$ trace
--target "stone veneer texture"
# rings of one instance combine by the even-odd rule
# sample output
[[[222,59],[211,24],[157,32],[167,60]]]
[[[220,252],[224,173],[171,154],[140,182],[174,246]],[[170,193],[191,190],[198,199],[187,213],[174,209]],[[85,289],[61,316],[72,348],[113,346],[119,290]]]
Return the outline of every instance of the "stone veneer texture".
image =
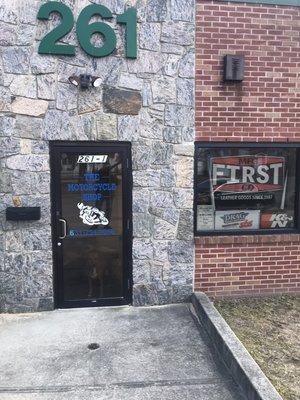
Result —
[[[135,6],[138,11],[138,60],[128,60],[123,55],[124,39],[113,19],[112,23],[118,35],[118,48],[113,55],[100,59],[95,59],[87,55],[79,48],[74,29],[64,38],[65,42],[76,45],[76,57],[50,56],[38,55],[37,48],[40,40],[58,21],[58,16],[53,13],[50,21],[37,21],[37,10],[44,1],[22,0],[3,0],[0,6],[0,168],[0,311],[33,311],[53,308],[53,268],[51,242],[50,201],[49,140],[79,141],[84,140],[95,141],[116,140],[132,142],[133,172],[133,305],[157,304],[184,301],[192,291],[194,262],[193,219],[193,152],[194,130],[194,9],[194,0],[105,0],[101,1],[75,0],[62,1],[73,10],[75,21],[82,8],[91,3],[100,3],[110,8],[114,14],[122,14],[126,6]],[[13,205],[13,197],[24,206],[42,206],[42,219],[35,222],[8,222],[5,218],[5,208]],[[68,83],[68,76],[87,72],[104,80],[101,88],[82,91]],[[114,103],[114,93],[123,93],[113,89],[124,90],[124,98],[132,99],[132,107]]]

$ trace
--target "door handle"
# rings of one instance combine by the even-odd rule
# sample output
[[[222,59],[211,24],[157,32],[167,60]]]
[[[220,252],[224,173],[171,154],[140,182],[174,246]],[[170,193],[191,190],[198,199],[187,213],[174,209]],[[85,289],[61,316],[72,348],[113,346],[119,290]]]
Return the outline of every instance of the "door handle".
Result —
[[[60,223],[61,221],[63,225],[63,235],[58,237],[60,238],[58,239],[64,239],[67,235],[67,224],[65,220],[63,219],[59,219]]]

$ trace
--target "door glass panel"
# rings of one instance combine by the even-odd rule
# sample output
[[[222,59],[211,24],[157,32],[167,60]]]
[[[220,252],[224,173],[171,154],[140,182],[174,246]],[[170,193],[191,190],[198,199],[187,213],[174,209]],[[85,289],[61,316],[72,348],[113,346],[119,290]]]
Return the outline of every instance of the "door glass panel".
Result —
[[[122,153],[108,152],[104,150],[100,153],[81,153],[65,152],[61,154],[61,216],[66,222],[66,231],[62,220],[61,223],[61,235],[67,234],[63,241],[63,289],[65,301],[72,300],[111,298],[123,296],[123,250],[122,169]]]

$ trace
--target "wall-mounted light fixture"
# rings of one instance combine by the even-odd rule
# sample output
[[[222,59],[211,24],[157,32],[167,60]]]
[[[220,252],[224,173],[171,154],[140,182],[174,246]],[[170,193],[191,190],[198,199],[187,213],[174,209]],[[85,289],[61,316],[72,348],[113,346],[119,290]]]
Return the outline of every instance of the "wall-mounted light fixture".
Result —
[[[78,76],[73,75],[68,78],[69,82],[75,86],[79,87],[82,89],[87,89],[91,86],[92,86],[96,88],[100,86],[101,84],[101,78],[86,74],[82,74]]]
[[[243,81],[244,77],[245,59],[243,55],[225,55],[224,58],[224,73],[223,78],[224,82],[239,82]]]

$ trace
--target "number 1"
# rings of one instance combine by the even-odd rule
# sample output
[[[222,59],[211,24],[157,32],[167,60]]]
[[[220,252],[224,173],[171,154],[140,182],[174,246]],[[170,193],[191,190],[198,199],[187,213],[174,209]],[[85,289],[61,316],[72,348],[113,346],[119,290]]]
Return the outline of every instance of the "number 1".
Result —
[[[135,8],[129,8],[122,14],[117,17],[117,23],[126,25],[126,57],[131,58],[137,58],[137,13]]]

